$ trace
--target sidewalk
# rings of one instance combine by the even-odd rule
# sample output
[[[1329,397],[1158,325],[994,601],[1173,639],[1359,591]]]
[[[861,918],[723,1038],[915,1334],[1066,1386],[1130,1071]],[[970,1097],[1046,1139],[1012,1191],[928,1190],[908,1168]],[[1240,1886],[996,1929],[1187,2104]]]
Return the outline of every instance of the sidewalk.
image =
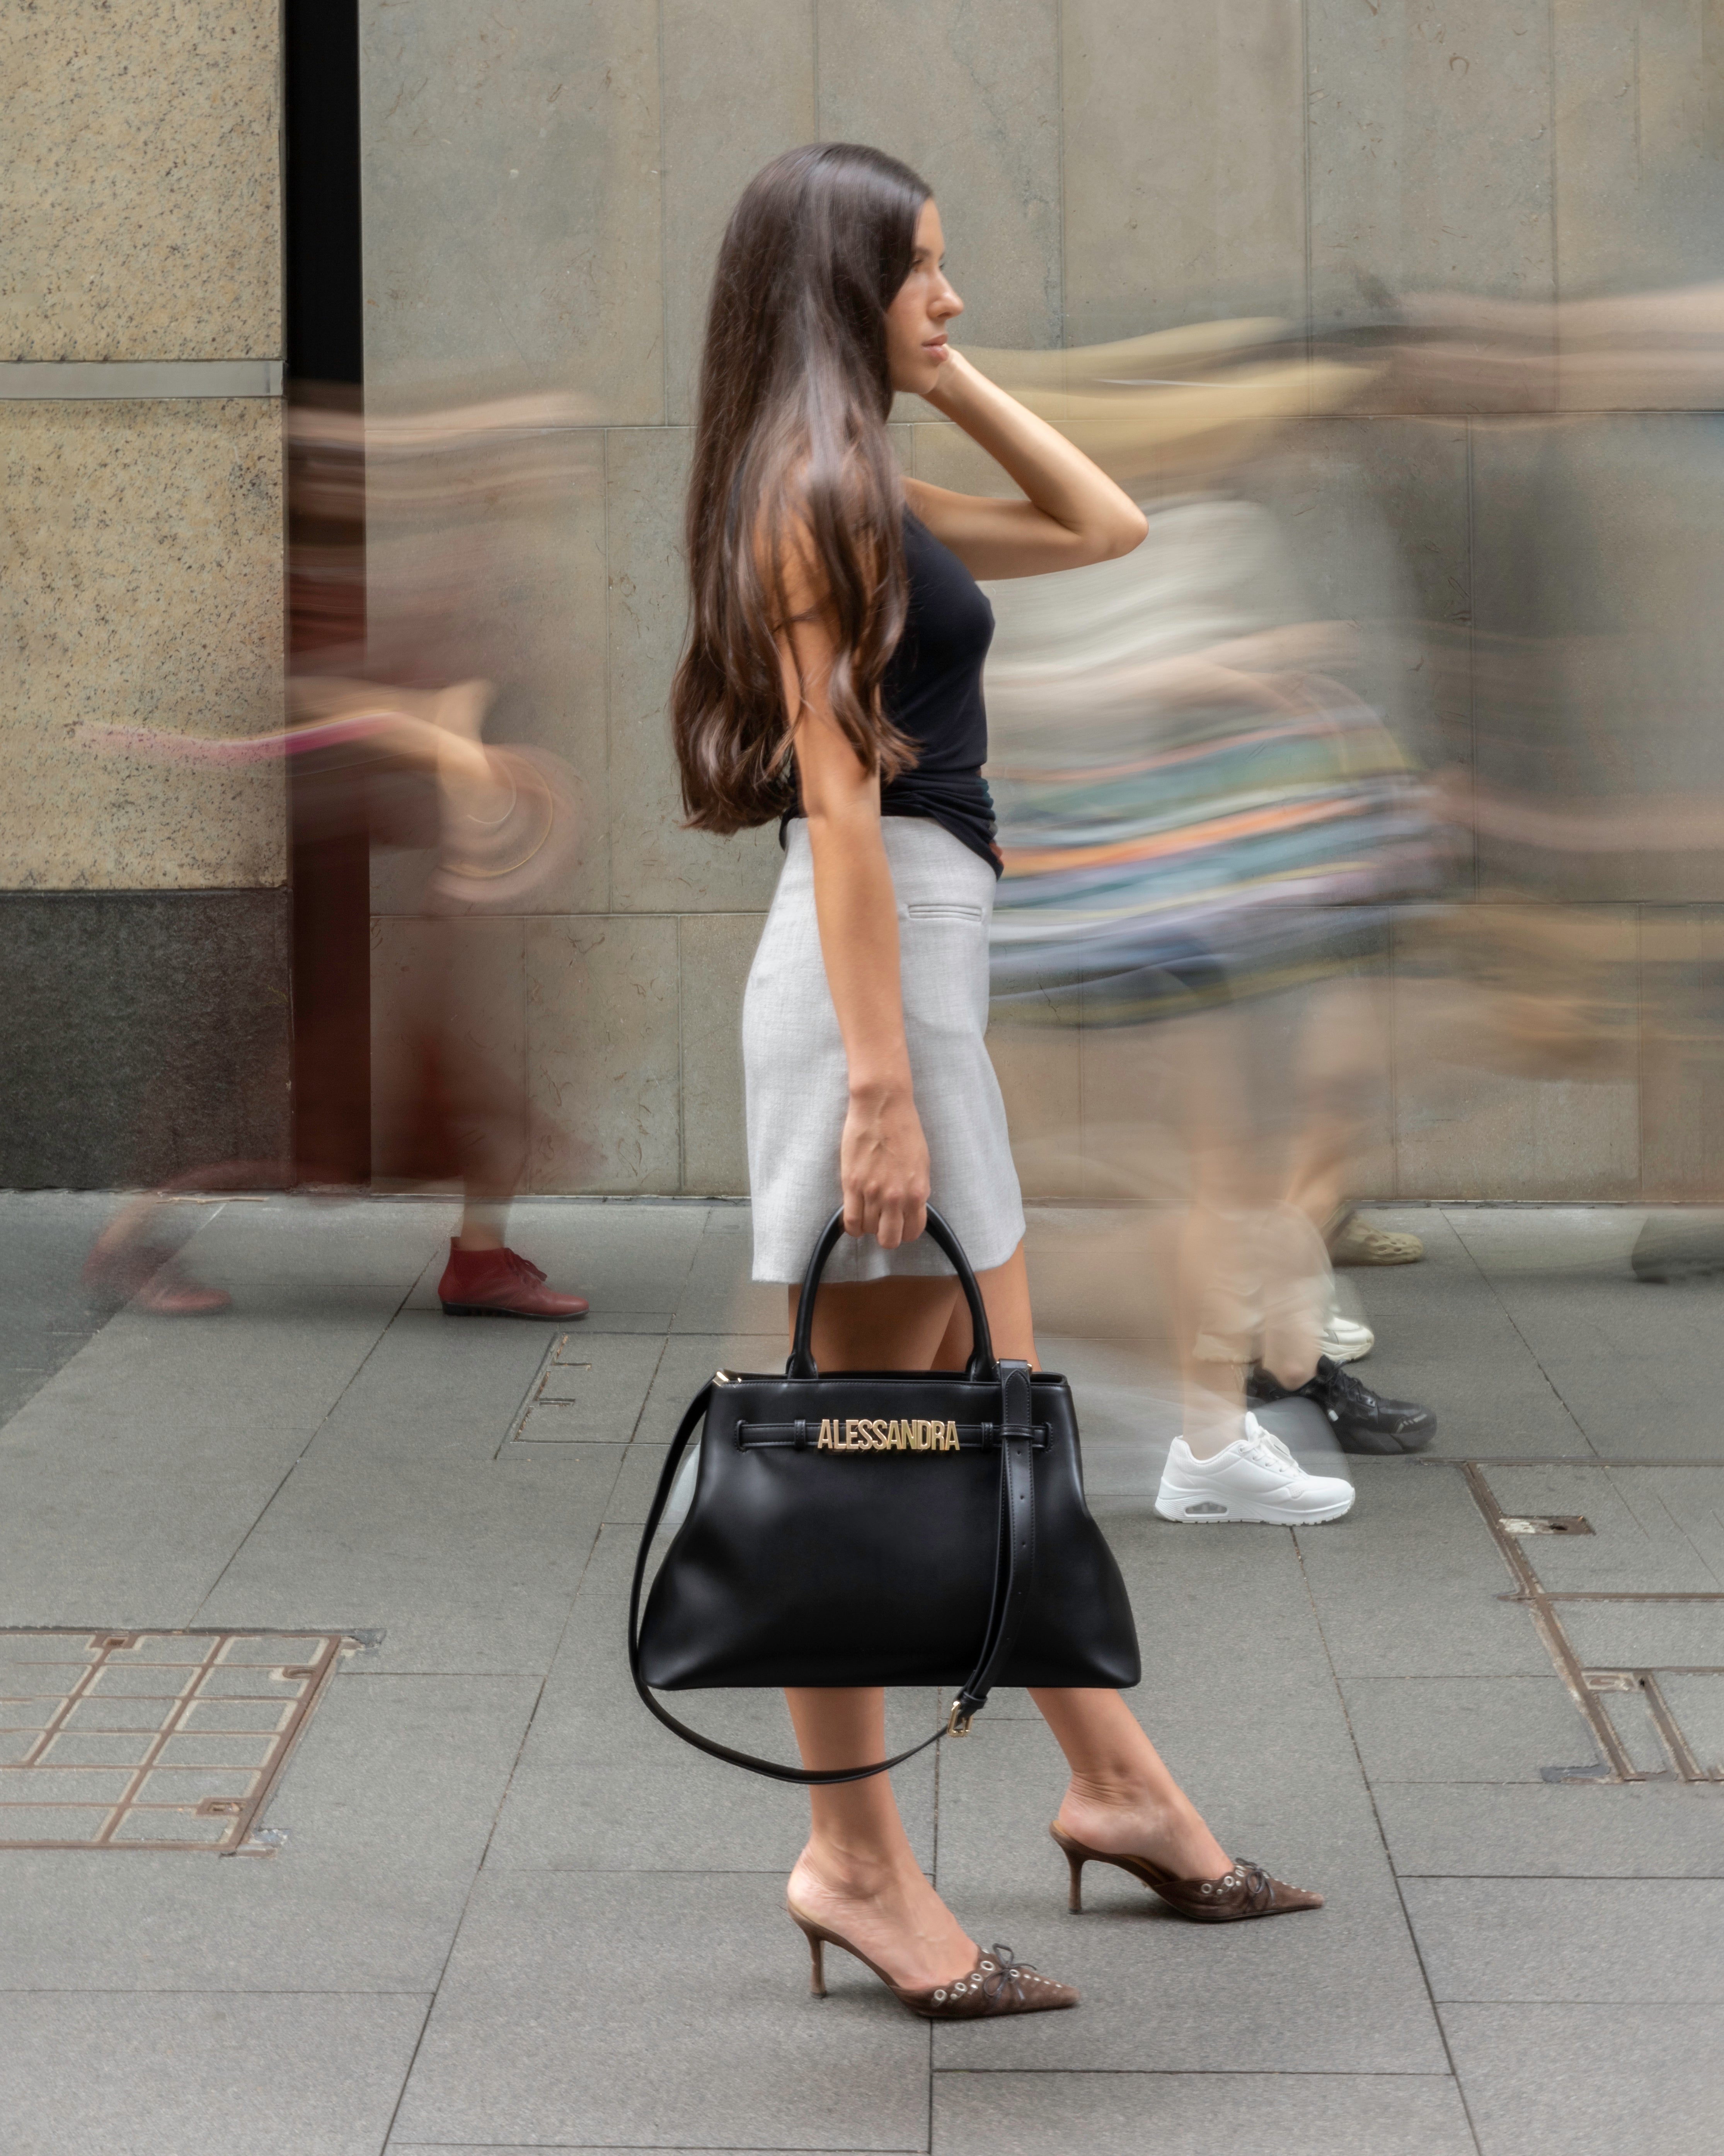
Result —
[[[188,1263],[234,1295],[230,1312],[183,1322],[89,1313],[75,1276],[102,1200],[0,1196],[8,1267],[1,1358],[0,1699],[44,1697],[39,1670],[116,1655],[111,1688],[152,1729],[139,1659],[193,1650],[159,1636],[186,1628],[290,1636],[237,1650],[217,1673],[315,1666],[320,1632],[353,1640],[326,1683],[266,1675],[249,1690],[315,1705],[241,1856],[142,1847],[0,1851],[0,2156],[518,2156],[525,2150],[930,2151],[955,2156],[1593,2156],[1602,2149],[1713,2156],[1724,2114],[1724,1422],[1716,1371],[1724,1283],[1648,1288],[1628,1276],[1635,1212],[1455,1208],[1382,1216],[1427,1237],[1423,1265],[1352,1276],[1380,1340],[1362,1376],[1439,1409],[1437,1458],[1354,1461],[1357,1506],[1334,1527],[1202,1534],[1152,1517],[1156,1449],[1178,1424],[1137,1342],[1080,1347],[1059,1336],[1075,1299],[1050,1276],[1044,1359],[1075,1371],[1098,1502],[1135,1597],[1147,1666],[1137,1711],[1229,1845],[1330,1897],[1316,1916],[1209,1930],[1177,1921],[1120,1874],[1090,1869],[1085,1917],[1066,1915],[1065,1866],[1044,1832],[1063,1785],[1058,1753],[1020,1695],[898,1779],[917,1850],[970,1928],[1084,1990],[1077,2013],[931,2030],[839,1955],[829,2002],[808,1999],[805,1949],[781,1910],[804,1801],[680,1747],[634,1701],[622,1647],[628,1566],[666,1438],[713,1367],[782,1361],[782,1293],[750,1284],[746,1206],[563,1201],[521,1204],[511,1240],[594,1306],[573,1327],[446,1321],[434,1295],[454,1208],[424,1200],[189,1205]],[[707,1695],[690,1717],[756,1747],[788,1748],[776,1697]],[[92,1743],[68,1722],[60,1770],[31,1784],[42,1818],[76,1801]],[[1051,1276],[1086,1223],[1037,1215],[1032,1264]],[[34,1710],[0,1708],[0,1782],[16,1787]],[[1595,1679],[1590,1723],[1566,1689],[1535,1620]],[[145,1838],[187,1818],[212,1846],[236,1813],[140,1813]],[[1520,1534],[1501,1517],[1583,1517],[1591,1533]],[[237,1803],[215,1748],[185,1789]],[[895,1698],[896,1726],[921,1733],[937,1702]]]

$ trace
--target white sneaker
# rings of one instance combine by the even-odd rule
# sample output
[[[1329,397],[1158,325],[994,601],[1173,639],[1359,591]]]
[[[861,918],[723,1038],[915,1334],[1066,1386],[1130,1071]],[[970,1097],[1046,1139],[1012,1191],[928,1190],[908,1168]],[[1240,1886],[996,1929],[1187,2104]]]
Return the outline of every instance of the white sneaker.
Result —
[[[1352,1362],[1367,1357],[1375,1346],[1374,1333],[1367,1325],[1343,1315],[1337,1301],[1331,1296],[1324,1317],[1320,1339],[1320,1351],[1338,1363]]]
[[[1348,1512],[1355,1499],[1354,1486],[1342,1479],[1307,1474],[1281,1440],[1263,1428],[1253,1414],[1245,1414],[1244,1435],[1212,1458],[1195,1460],[1183,1436],[1173,1440],[1153,1509],[1163,1519],[1189,1523],[1255,1522],[1297,1525],[1333,1521]]]

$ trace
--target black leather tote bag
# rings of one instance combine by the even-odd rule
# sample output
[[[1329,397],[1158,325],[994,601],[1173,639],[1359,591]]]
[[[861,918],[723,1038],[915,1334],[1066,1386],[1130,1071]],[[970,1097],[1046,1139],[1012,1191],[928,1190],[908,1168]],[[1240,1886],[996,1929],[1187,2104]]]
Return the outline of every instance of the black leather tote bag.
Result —
[[[926,1229],[955,1267],[969,1307],[975,1347],[964,1372],[818,1373],[810,1347],[813,1307],[824,1269],[843,1230],[836,1211],[821,1235],[805,1278],[793,1349],[782,1376],[719,1373],[688,1407],[664,1464],[638,1553],[629,1614],[631,1671],[642,1699],[662,1723],[705,1752],[784,1782],[836,1783],[880,1773],[948,1733],[962,1735],[995,1684],[1125,1689],[1142,1675],[1133,1618],[1116,1560],[1085,1505],[1074,1404],[1067,1380],[994,1357],[980,1291],[957,1240],[931,1207]],[[649,1690],[947,1684],[961,1686],[943,1728],[896,1758],[846,1769],[804,1770],[752,1758],[708,1739],[674,1718]],[[686,1446],[704,1417],[706,1427],[691,1506],[640,1609],[649,1554]]]

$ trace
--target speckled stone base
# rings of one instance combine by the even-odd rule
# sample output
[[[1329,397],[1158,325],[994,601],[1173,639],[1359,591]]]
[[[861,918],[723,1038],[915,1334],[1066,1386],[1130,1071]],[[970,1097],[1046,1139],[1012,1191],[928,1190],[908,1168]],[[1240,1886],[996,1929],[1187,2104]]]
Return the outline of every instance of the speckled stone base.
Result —
[[[155,1184],[204,1164],[285,1158],[290,1149],[290,899],[285,890],[199,892],[0,893],[0,972],[6,1016],[0,1028],[0,1187],[79,1188]]]

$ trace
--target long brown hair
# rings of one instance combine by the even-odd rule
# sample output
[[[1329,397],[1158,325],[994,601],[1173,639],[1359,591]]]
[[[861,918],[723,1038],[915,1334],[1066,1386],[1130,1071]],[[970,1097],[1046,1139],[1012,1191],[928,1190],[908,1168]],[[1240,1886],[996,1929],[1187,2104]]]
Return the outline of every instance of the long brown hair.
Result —
[[[784,567],[793,550],[806,556],[836,651],[829,686],[831,711],[868,770],[893,775],[914,753],[880,710],[880,680],[905,624],[902,492],[885,429],[891,399],[885,312],[911,270],[916,218],[931,191],[908,167],[873,148],[851,144],[813,144],[780,156],[756,176],[736,205],[721,245],[710,308],[685,539],[693,596],[688,638],[671,696],[673,732],[690,824],[721,834],[759,825],[794,805],[796,778],[776,639],[790,619]]]

